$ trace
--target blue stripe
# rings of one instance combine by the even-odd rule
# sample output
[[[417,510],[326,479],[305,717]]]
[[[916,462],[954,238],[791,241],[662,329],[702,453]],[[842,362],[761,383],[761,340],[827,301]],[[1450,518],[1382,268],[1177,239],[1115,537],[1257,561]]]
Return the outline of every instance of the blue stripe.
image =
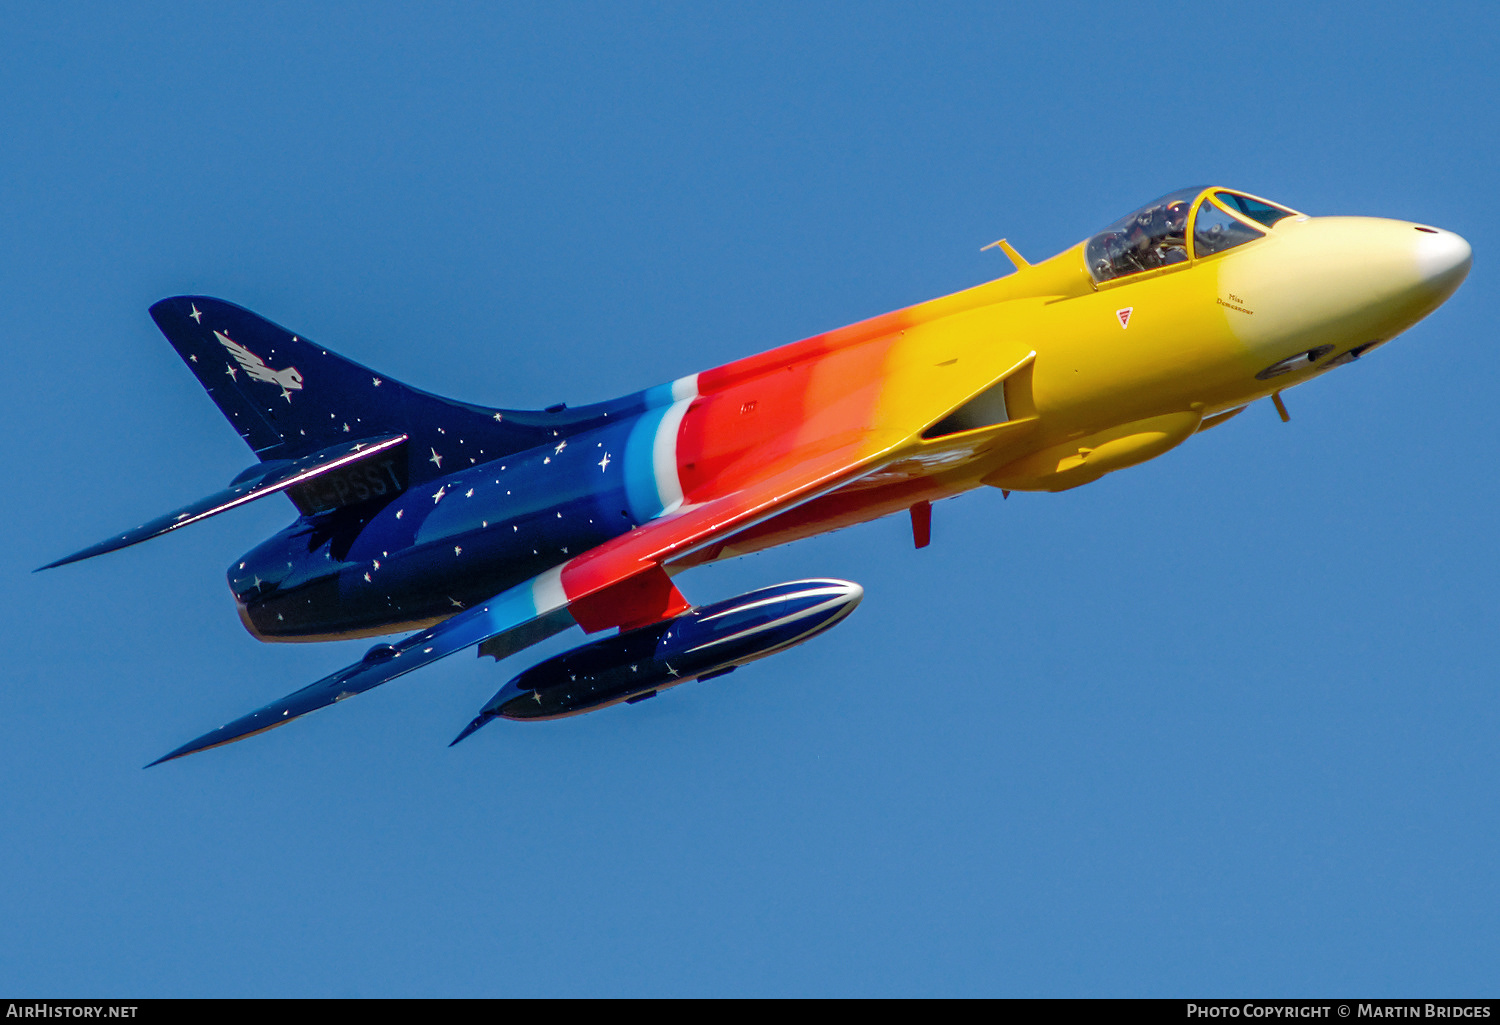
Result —
[[[673,397],[673,383],[669,382],[646,390],[640,393],[645,405],[648,410],[671,405],[675,401]]]
[[[533,594],[533,581],[529,580],[524,583],[510,589],[488,602],[469,627],[456,632],[464,643],[476,643],[524,624],[535,618],[538,613]]]
[[[634,521],[639,524],[647,522],[661,513],[663,508],[654,470],[654,444],[663,420],[670,408],[670,386],[663,386],[667,392],[668,404],[647,411],[640,416],[632,427],[626,444],[623,473],[627,503]]]

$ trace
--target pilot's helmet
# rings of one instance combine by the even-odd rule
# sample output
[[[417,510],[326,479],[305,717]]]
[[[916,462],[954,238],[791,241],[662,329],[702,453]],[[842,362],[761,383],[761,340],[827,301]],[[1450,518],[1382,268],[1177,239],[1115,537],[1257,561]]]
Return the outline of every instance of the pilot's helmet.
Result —
[[[1125,233],[1129,246],[1136,247],[1148,244],[1156,233],[1153,228],[1155,210],[1142,210],[1130,221]]]

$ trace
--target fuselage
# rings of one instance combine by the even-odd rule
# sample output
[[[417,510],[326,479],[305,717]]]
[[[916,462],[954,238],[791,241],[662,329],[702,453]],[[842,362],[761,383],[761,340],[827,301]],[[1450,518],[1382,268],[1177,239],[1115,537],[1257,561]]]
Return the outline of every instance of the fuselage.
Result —
[[[238,560],[228,575],[248,629],[266,641],[380,635],[437,621],[683,505],[703,502],[853,440],[884,456],[856,481],[743,529],[723,542],[681,556],[669,569],[730,557],[896,512],[986,484],[1007,489],[1063,491],[1166,451],[1252,402],[1360,357],[1435,310],[1461,283],[1470,265],[1470,247],[1455,234],[1408,222],[1358,217],[1308,217],[1225,189],[1176,193],[1050,259],[995,281],[743,359],[651,390],[582,410],[543,445],[495,459],[464,456],[466,438],[453,436],[448,452],[411,453],[457,469],[397,495],[301,519]]]

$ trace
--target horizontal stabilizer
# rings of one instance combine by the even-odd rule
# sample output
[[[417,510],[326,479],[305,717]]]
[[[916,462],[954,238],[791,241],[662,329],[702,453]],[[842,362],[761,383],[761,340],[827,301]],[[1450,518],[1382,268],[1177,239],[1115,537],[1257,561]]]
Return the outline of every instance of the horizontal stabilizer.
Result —
[[[406,442],[407,435],[397,434],[342,443],[297,459],[262,463],[228,488],[38,569],[52,568],[131,546],[260,498],[291,489],[293,500],[304,514],[405,490],[405,461],[394,451]]]

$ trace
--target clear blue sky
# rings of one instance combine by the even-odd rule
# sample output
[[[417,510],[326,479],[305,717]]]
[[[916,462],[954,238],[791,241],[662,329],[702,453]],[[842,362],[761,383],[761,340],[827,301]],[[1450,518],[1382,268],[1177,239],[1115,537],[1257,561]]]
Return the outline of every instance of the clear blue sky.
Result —
[[[1493,5],[546,4],[8,5],[0,11],[0,250],[6,440],[0,741],[0,992],[67,995],[970,994],[1494,995],[1500,954],[1496,402],[1497,7]],[[186,291],[224,296],[402,381],[474,401],[519,406],[599,400],[1000,275],[1008,266],[981,246],[1005,234],[1029,258],[1049,256],[1160,193],[1199,181],[1238,186],[1307,211],[1395,216],[1456,229],[1474,244],[1474,272],[1449,305],[1370,359],[1288,394],[1289,426],[1266,405],[1154,462],[1062,496],[976,493],[936,508],[933,547],[913,552],[904,521],[887,520],[680,578],[699,602],[787,579],[829,574],[863,582],[867,600],[839,629],[783,656],[645,704],[551,724],[498,724],[453,751],[444,746],[512,671],[462,655],[269,735],[145,772],[139,767],[186,740],[355,659],[366,645],[260,645],[239,626],[223,573],[234,558],[293,515],[277,498],[131,550],[33,577],[31,568],[225,485],[250,457],[145,315],[151,301]]]

